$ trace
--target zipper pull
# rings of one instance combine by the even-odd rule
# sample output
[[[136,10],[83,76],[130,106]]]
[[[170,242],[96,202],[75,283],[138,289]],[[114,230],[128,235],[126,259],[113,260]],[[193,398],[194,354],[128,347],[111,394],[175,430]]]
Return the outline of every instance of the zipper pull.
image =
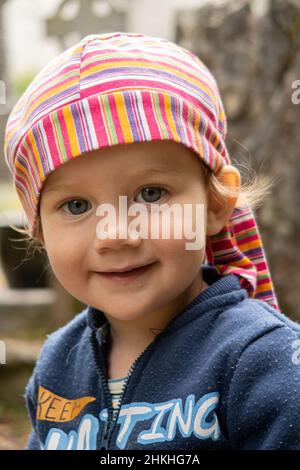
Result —
[[[100,450],[106,450],[108,449],[108,445],[109,429],[109,425],[108,420],[105,425],[104,432],[103,432],[100,444]]]

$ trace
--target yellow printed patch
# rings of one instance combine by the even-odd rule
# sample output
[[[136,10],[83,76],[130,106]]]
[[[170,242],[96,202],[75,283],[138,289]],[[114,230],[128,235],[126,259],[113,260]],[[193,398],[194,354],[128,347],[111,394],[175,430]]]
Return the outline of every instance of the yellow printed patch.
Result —
[[[59,396],[39,385],[38,397],[37,416],[37,420],[44,420],[54,422],[65,422],[70,421],[77,417],[78,415],[87,404],[96,400],[96,398],[88,396],[82,397],[75,399],[70,400]]]

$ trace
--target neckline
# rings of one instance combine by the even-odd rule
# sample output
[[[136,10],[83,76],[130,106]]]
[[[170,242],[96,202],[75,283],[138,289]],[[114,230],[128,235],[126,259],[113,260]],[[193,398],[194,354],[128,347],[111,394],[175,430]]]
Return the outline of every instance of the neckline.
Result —
[[[123,382],[124,380],[128,378],[128,375],[118,378],[114,379],[108,379],[108,382],[112,384],[113,383],[119,382]]]

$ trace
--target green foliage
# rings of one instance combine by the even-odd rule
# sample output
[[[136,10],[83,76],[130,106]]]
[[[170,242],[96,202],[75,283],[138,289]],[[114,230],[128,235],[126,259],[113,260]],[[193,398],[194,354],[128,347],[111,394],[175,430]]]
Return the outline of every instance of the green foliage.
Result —
[[[37,70],[30,70],[30,69],[15,77],[12,84],[14,90],[17,95],[21,96],[28,86],[32,81],[36,75],[37,74]]]

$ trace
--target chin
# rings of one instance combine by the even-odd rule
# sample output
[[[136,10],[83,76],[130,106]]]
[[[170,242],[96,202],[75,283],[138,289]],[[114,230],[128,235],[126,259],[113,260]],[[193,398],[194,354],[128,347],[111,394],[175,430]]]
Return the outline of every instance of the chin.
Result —
[[[129,305],[124,302],[120,305],[115,305],[109,304],[106,310],[104,307],[103,311],[106,312],[110,316],[116,319],[123,321],[132,321],[139,320],[147,315],[149,311],[149,315],[151,311],[150,307],[146,309],[145,304],[139,304],[135,302],[132,306]]]

